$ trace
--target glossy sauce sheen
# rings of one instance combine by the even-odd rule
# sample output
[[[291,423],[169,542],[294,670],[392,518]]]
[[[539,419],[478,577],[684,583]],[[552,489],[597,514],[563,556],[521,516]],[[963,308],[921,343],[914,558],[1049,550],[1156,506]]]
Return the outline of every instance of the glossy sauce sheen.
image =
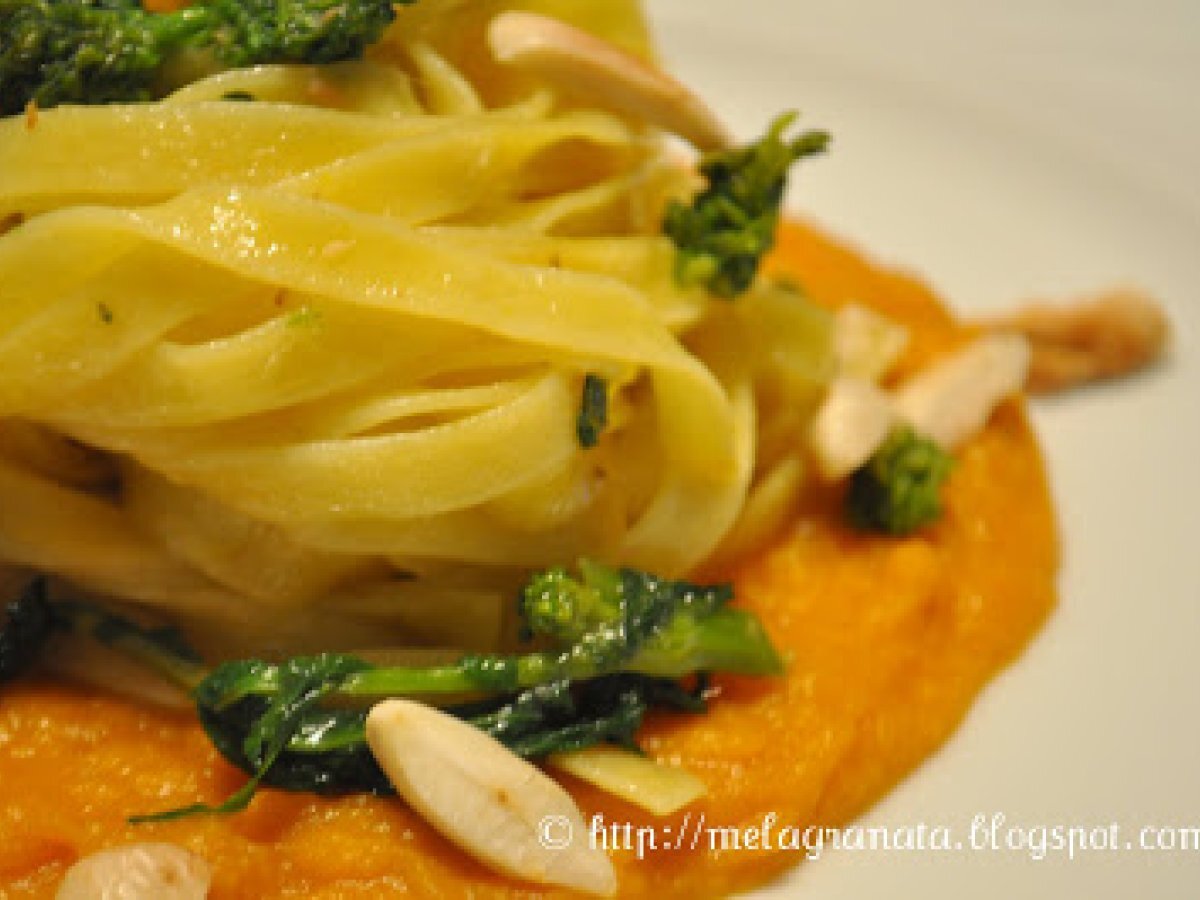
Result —
[[[648,753],[685,766],[709,784],[709,797],[670,819],[657,820],[580,784],[569,784],[589,822],[599,813],[607,825],[653,826],[658,848],[614,853],[623,897],[694,898],[749,888],[800,862],[803,851],[709,849],[708,827],[757,827],[770,812],[781,827],[836,826],[858,814],[946,739],[986,680],[1020,651],[1053,606],[1058,547],[1052,507],[1038,449],[1019,404],[1009,402],[993,418],[985,432],[963,449],[947,490],[947,514],[934,528],[904,540],[864,537],[842,527],[833,495],[802,515],[776,544],[735,573],[738,598],[760,615],[789,662],[786,676],[775,679],[722,679],[708,715],[657,717],[642,734]],[[137,841],[173,841],[202,854],[216,871],[212,898],[460,896],[473,886],[476,897],[542,896],[487,872],[450,846],[396,800],[361,797],[331,799],[263,790],[245,814],[139,826],[126,825],[126,816],[225,798],[245,777],[221,760],[192,719],[148,711],[109,696],[51,684],[21,683],[0,692],[0,897],[51,897],[70,863],[99,848]],[[968,337],[920,282],[876,267],[812,229],[793,225],[782,236],[774,268],[795,277],[821,303],[867,302],[911,326],[915,337],[901,368],[911,368]]]

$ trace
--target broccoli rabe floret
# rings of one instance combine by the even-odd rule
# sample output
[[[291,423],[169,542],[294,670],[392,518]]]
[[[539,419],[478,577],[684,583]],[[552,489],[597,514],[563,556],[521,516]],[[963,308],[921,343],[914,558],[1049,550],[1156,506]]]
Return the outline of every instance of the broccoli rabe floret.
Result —
[[[522,612],[531,632],[569,650],[546,662],[549,667],[568,666],[570,678],[591,666],[599,670],[615,668],[642,674],[676,677],[703,670],[734,672],[745,674],[769,674],[781,671],[781,664],[758,620],[747,612],[726,608],[733,591],[725,584],[703,586],[662,578],[631,568],[614,569],[584,560],[577,580],[558,567],[533,576],[523,593]]]
[[[580,564],[579,578],[572,577],[564,567],[551,568],[532,575],[520,597],[520,614],[530,633],[547,636],[569,643],[579,640],[582,635],[608,623],[619,620],[622,614],[622,594],[619,573],[615,570],[585,561]]]
[[[749,290],[764,255],[772,248],[790,167],[798,159],[824,151],[830,138],[825,132],[809,131],[789,140],[785,134],[797,116],[790,114],[777,118],[764,138],[744,148],[710,154],[703,159],[700,170],[708,185],[688,206],[674,201],[666,211],[663,230],[677,246],[676,277],[683,285],[703,285],[712,295],[729,300]]]
[[[941,488],[953,466],[953,458],[936,443],[906,425],[895,429],[867,463],[851,476],[846,497],[846,511],[849,520],[856,528],[899,536],[908,534],[937,520],[942,515]]]
[[[234,68],[266,63],[324,63],[361,57],[366,47],[377,40],[394,17],[392,0],[201,0],[175,12],[158,14],[145,11],[137,0],[0,0],[0,115],[16,114],[31,100],[44,108],[64,103],[94,104],[146,100],[163,90],[163,73],[176,61],[187,55],[190,68]]]

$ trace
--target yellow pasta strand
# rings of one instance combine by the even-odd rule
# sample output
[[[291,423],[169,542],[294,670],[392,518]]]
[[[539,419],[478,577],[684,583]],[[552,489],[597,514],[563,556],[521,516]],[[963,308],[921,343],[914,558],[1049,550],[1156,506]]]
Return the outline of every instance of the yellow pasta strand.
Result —
[[[453,34],[436,14],[454,0],[402,8],[395,27],[370,61],[327,67],[266,66],[212,76],[156,103],[44,110],[31,130],[21,118],[0,120],[0,219],[18,223],[0,235],[0,564],[52,571],[82,590],[171,611],[217,653],[269,646],[278,652],[443,640],[485,648],[501,641],[510,590],[526,568],[571,562],[583,554],[674,575],[759,537],[801,491],[804,471],[794,447],[829,367],[828,320],[799,297],[762,284],[734,306],[675,283],[673,246],[658,232],[663,202],[687,184],[663,144],[643,127],[506,72],[486,56],[482,36],[488,17],[512,5],[498,0],[463,7]],[[577,4],[532,0],[521,5],[575,21],[640,53],[647,50],[636,3]],[[606,378],[611,414],[598,446],[583,448],[575,431],[585,374]],[[281,604],[288,609],[288,628],[271,630]],[[462,612],[451,628],[437,604]]]

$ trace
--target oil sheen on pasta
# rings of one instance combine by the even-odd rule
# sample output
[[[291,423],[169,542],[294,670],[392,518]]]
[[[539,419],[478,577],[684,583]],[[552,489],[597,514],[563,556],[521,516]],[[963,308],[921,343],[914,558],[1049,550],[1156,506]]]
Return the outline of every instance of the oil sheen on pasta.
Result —
[[[789,662],[786,676],[772,681],[725,679],[707,716],[662,718],[647,725],[643,745],[655,757],[685,766],[707,782],[711,795],[686,812],[715,826],[755,826],[770,812],[787,825],[835,825],[854,817],[944,741],[988,678],[1020,651],[1052,607],[1058,554],[1054,519],[1039,452],[1019,404],[1011,403],[964,449],[948,487],[946,517],[930,531],[902,540],[857,536],[842,526],[832,495],[803,507],[778,541],[735,569],[738,595],[764,619]],[[219,759],[193,721],[62,685],[27,683],[6,689],[0,707],[0,893],[13,898],[51,897],[64,871],[76,858],[105,846],[144,840],[172,840],[203,854],[216,870],[212,898],[460,896],[469,885],[478,897],[541,896],[488,872],[451,847],[397,801],[362,797],[328,799],[263,790],[244,815],[132,827],[124,822],[128,814],[224,797],[244,777]],[[919,282],[873,266],[809,228],[788,229],[775,262],[825,304],[868,301],[912,327],[914,340],[903,366],[911,367],[967,337]],[[801,853],[709,849],[703,836],[694,847],[615,853],[623,897],[710,897],[759,884],[800,861]],[[657,821],[579,784],[571,786],[588,819],[600,813],[606,822],[678,829],[684,817]]]

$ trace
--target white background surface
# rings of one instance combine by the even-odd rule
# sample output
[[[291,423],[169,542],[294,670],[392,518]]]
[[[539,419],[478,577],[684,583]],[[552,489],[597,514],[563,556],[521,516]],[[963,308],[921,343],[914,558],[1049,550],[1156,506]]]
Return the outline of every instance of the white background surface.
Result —
[[[737,0],[647,0],[670,67],[711,100],[738,132],[751,137],[780,109],[802,108],[805,124],[832,130],[836,141],[829,157],[804,166],[792,204],[877,257],[920,272],[960,311],[998,309],[1032,297],[1066,297],[1125,282],[1142,286],[1166,302],[1176,331],[1169,364],[1127,383],[1038,404],[1034,415],[1047,452],[1066,548],[1059,610],[1022,659],[989,687],[953,741],[869,814],[864,824],[957,826],[962,837],[974,815],[1000,813],[1020,826],[1120,825],[1122,843],[1145,825],[1200,826],[1200,127],[1200,4],[1192,0],[908,0]],[[1032,860],[1025,853],[831,854],[771,890],[770,896],[836,898],[1200,898],[1200,851],[1153,854],[1135,851]]]

